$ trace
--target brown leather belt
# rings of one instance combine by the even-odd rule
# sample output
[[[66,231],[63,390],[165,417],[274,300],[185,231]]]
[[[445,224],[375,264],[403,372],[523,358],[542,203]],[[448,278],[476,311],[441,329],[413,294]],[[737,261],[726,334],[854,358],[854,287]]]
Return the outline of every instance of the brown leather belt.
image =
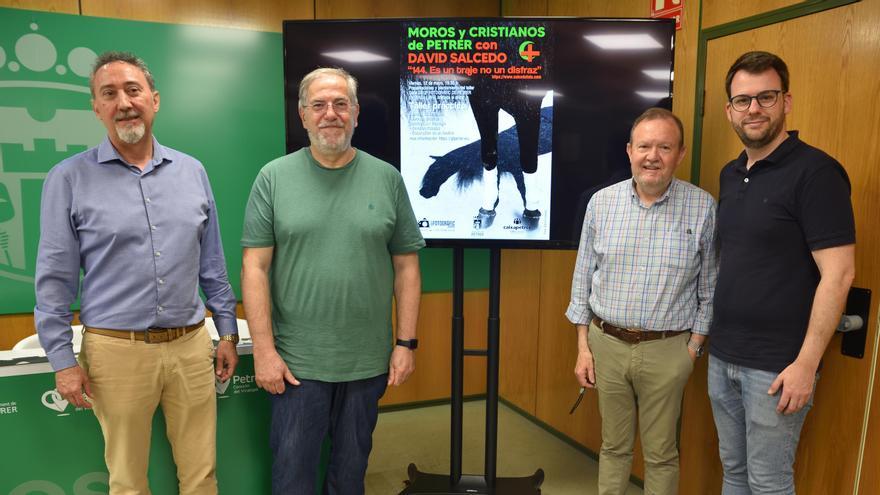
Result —
[[[595,316],[591,322],[601,329],[605,333],[625,342],[632,344],[636,344],[643,342],[663,339],[681,334],[686,332],[690,332],[690,329],[673,331],[674,330],[662,331],[645,331],[637,329],[632,329],[617,327],[606,322]]]
[[[85,332],[116,338],[132,340],[133,341],[143,341],[148,344],[157,343],[170,342],[202,328],[205,323],[204,319],[196,324],[181,327],[169,328],[150,328],[145,331],[106,329],[85,326]]]

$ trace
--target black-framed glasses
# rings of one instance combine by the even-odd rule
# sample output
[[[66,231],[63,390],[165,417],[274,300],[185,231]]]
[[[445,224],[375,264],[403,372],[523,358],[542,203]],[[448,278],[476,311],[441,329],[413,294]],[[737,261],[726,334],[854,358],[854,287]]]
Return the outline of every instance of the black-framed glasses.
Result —
[[[757,101],[759,106],[763,108],[768,108],[772,107],[777,103],[780,94],[785,92],[782,90],[766,90],[759,92],[756,96],[742,95],[737,95],[730,98],[729,102],[734,109],[741,112],[748,110],[753,99]]]

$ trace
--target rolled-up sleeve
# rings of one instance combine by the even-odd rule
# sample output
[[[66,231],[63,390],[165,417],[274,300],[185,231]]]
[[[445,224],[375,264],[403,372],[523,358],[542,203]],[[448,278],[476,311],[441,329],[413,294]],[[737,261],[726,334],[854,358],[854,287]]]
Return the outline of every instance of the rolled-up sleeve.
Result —
[[[589,305],[589,300],[593,275],[596,269],[597,258],[593,243],[595,238],[594,204],[592,200],[587,208],[584,220],[576,262],[573,274],[570,303],[566,312],[566,317],[573,323],[577,325],[587,325],[593,317],[593,313]]]
[[[716,208],[713,202],[707,213],[700,242],[700,263],[697,288],[697,310],[691,332],[702,335],[708,335],[713,315],[713,301],[718,272],[718,243],[716,227]]]

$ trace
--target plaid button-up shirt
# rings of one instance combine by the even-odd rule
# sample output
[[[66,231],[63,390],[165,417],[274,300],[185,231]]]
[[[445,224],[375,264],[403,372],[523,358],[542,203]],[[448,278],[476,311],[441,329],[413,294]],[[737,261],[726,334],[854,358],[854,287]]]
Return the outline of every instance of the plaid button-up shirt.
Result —
[[[712,316],[712,303],[717,274],[717,254],[715,238],[716,203],[708,193],[689,183],[674,179],[664,195],[650,207],[641,205],[631,178],[597,191],[587,207],[572,284],[571,300],[566,313],[567,318],[576,325],[588,325],[594,315],[616,326],[652,331],[689,329],[698,334],[708,334]]]

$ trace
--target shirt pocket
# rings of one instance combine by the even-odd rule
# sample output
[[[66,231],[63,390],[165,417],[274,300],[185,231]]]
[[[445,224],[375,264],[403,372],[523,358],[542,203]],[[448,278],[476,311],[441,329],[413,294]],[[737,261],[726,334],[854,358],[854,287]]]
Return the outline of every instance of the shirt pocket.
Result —
[[[695,230],[686,227],[684,230],[675,230],[665,231],[661,237],[661,262],[663,266],[675,271],[690,271],[695,270],[699,263],[699,254],[697,238],[697,234]]]

